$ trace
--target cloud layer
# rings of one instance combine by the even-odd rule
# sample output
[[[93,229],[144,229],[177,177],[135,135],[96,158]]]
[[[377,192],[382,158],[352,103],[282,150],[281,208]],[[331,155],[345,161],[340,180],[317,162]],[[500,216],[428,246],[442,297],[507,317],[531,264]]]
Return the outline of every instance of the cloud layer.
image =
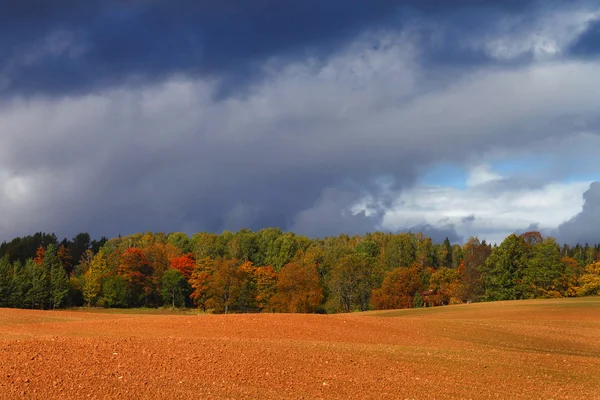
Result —
[[[508,2],[502,6],[465,1],[452,10],[431,1],[398,8],[395,2],[381,1],[370,7],[351,1],[345,9],[335,4],[275,6],[269,1],[243,6],[234,1],[177,8],[157,2],[135,3],[108,2],[103,6],[80,6],[63,1],[36,16],[12,5],[7,15],[39,24],[19,41],[8,39],[8,33],[20,28],[6,20],[0,37],[10,50],[0,60],[0,240],[44,229],[68,236],[83,230],[99,236],[147,230],[187,232],[277,226],[313,236],[371,231],[377,229],[408,230],[418,227],[459,241],[469,235],[494,238],[535,223],[547,229],[559,227],[566,240],[600,241],[592,228],[579,228],[588,217],[572,217],[582,210],[582,194],[600,174],[592,159],[599,132],[600,65],[595,54],[593,37],[600,12],[593,3],[555,3],[543,8],[536,3]],[[470,172],[463,190],[450,185],[426,186],[419,183],[424,172],[441,165],[455,165]],[[500,160],[538,160],[541,156],[545,167],[520,179],[482,166]],[[582,213],[600,203],[591,186]],[[73,6],[67,14],[60,7]],[[464,21],[459,30],[453,22]]]

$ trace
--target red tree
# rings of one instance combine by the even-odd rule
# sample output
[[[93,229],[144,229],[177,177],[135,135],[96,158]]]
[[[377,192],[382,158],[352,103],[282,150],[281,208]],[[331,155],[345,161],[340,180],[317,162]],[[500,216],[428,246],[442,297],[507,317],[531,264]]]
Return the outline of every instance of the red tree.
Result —
[[[119,266],[118,273],[125,278],[136,303],[142,302],[147,303],[149,295],[154,291],[152,283],[153,268],[142,250],[135,247],[133,247],[126,250],[121,256]]]
[[[170,267],[173,269],[177,270],[184,276],[186,280],[190,279],[195,268],[196,264],[193,258],[192,254],[187,254],[182,256],[176,257],[171,260]]]

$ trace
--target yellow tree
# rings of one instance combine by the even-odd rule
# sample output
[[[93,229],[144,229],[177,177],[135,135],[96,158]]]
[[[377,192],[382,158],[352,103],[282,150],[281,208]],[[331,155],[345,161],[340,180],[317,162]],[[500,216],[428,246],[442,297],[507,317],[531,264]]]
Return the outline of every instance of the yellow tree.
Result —
[[[429,289],[433,291],[441,304],[448,304],[452,302],[460,302],[459,294],[461,276],[459,270],[445,267],[440,268],[431,274],[429,285]]]
[[[103,278],[108,274],[108,265],[106,259],[102,253],[99,253],[92,258],[87,269],[84,271],[83,295],[85,301],[88,305],[88,307],[95,305],[99,297],[101,290]]]
[[[581,277],[579,281],[580,285],[578,291],[578,295],[582,296],[595,295],[600,295],[600,262],[596,262],[591,264],[586,267],[585,272]]]
[[[583,269],[580,267],[578,262],[574,259],[570,257],[561,257],[562,270],[557,282],[557,286],[561,292],[562,296],[567,297],[573,297],[577,295],[578,288],[578,279],[583,273]]]

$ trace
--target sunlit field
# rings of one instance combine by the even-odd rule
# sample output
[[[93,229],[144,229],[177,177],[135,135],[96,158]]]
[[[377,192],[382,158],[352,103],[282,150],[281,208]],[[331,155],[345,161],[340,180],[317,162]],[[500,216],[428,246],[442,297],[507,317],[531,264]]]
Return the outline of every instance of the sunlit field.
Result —
[[[600,399],[600,298],[587,298],[484,303],[421,309],[330,315],[271,314],[219,315],[187,313],[114,311],[97,310],[55,311],[0,310],[0,398],[192,398],[215,399],[480,399],[493,398],[516,399]]]

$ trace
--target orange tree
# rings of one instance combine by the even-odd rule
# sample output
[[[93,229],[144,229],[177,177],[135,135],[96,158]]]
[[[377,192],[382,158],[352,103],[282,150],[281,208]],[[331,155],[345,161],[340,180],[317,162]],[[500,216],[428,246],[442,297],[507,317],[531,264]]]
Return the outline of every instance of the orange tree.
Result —
[[[127,284],[128,294],[128,302],[135,306],[143,305],[147,305],[154,290],[152,278],[154,272],[152,266],[141,249],[133,247],[124,251],[120,258],[118,273],[124,278]]]
[[[290,262],[284,266],[279,273],[276,286],[277,292],[271,299],[271,306],[274,311],[281,312],[309,313],[317,311],[321,303],[323,296],[323,290],[319,283],[319,277],[316,266],[312,264],[304,264],[297,262]]]
[[[394,269],[387,274],[382,283],[382,287],[374,290],[371,300],[373,306],[377,309],[385,309],[412,308],[414,304],[414,295],[422,289],[422,283],[420,271],[415,263],[411,268],[399,267]]]

